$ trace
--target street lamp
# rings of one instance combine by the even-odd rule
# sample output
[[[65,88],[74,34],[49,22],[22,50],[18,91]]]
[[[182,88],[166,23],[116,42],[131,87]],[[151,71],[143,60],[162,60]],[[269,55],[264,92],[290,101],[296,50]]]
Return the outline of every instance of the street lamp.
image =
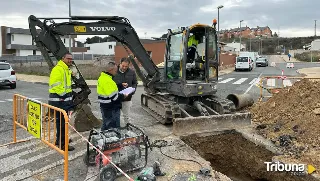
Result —
[[[219,47],[220,43],[220,35],[219,22],[220,18],[219,17],[219,10],[223,8],[225,6],[221,5],[217,7],[218,11],[218,51],[219,49],[218,56],[218,63],[220,63],[220,58],[221,48]]]
[[[69,0],[69,19],[70,17],[69,22],[71,22],[71,0]],[[71,53],[72,52],[71,47],[71,35],[69,35],[69,53]]]
[[[242,34],[241,27],[241,22],[245,21],[244,20],[240,20],[240,30],[239,28],[240,32],[240,46],[239,53],[241,50],[241,32]]]

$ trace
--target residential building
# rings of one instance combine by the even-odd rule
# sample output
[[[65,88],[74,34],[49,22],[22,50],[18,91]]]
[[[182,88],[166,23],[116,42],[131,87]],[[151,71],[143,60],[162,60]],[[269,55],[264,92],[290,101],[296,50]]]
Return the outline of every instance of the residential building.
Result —
[[[226,47],[229,47],[229,49],[233,49],[233,51],[239,51],[240,47],[240,43],[232,42],[233,43],[228,43],[227,42]],[[241,51],[245,51],[246,47],[246,44],[241,43]]]
[[[115,50],[116,42],[101,42],[103,43],[98,43],[86,44],[83,46],[87,48],[87,52],[85,53],[89,54],[106,55],[113,55],[115,54]]]
[[[17,28],[2,26],[1,25],[0,42],[1,40],[0,47],[0,57],[3,56],[22,56],[41,55],[41,53],[35,45],[33,41],[32,42],[32,37],[29,29]],[[71,42],[72,52],[84,52],[87,50],[83,47],[75,47],[75,43],[74,39],[76,38],[76,35],[72,35],[71,38]],[[61,36],[61,39],[66,47],[69,48],[69,36]]]
[[[166,41],[164,40],[156,40],[144,39],[140,39],[140,40],[147,52],[150,56],[156,65],[163,62],[165,53]],[[116,63],[120,63],[119,62],[122,57],[127,57],[129,52],[130,54],[132,53],[127,47],[128,53],[121,43],[117,42],[115,48],[115,59]]]
[[[271,29],[267,26],[265,27],[261,27],[257,26],[256,28],[251,28],[247,26],[239,28],[235,28],[228,30],[220,30],[219,35],[220,38],[228,39],[233,38],[240,37],[240,33],[241,33],[241,37],[246,38],[251,38],[263,36],[268,37],[272,37],[272,33]]]

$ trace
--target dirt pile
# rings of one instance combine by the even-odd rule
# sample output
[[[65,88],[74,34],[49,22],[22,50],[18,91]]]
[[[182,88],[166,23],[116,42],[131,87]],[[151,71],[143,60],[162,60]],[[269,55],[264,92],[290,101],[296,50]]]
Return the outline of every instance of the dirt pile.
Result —
[[[279,93],[274,95],[265,102],[259,102],[253,105],[250,110],[253,115],[253,122],[258,125],[256,128],[259,134],[260,134],[274,142],[277,146],[281,147],[287,156],[280,156],[288,161],[296,161],[311,164],[317,168],[320,168],[320,82],[316,82],[306,79],[295,83],[293,86],[282,89]]]

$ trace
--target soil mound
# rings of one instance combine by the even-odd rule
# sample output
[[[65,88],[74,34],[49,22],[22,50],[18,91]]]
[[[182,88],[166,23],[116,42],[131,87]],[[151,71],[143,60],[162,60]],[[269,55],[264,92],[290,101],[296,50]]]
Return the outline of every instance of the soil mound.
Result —
[[[253,122],[258,125],[256,128],[259,134],[260,134],[274,142],[277,146],[281,147],[286,156],[280,156],[290,161],[294,160],[302,163],[311,164],[317,168],[320,168],[320,82],[303,79],[300,81],[295,83],[293,86],[284,88],[265,102],[259,102],[253,105],[250,110],[253,115]]]

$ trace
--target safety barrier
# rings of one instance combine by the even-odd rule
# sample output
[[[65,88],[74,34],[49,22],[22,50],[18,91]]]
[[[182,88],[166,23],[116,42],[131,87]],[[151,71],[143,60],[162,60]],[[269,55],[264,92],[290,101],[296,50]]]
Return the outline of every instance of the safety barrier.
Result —
[[[100,150],[96,147],[87,139],[74,128],[69,122],[71,115],[72,114],[68,115],[64,110],[50,105],[27,97],[19,94],[14,94],[13,99],[13,142],[8,143],[0,146],[4,146],[12,144],[22,142],[29,141],[32,139],[26,140],[17,140],[17,126],[25,130],[35,137],[35,139],[40,139],[44,143],[50,147],[54,149],[64,157],[64,181],[68,181],[68,160],[69,130],[69,126],[76,133],[86,142],[92,147],[107,160],[113,166],[123,175],[130,181],[135,181],[114,163]],[[61,118],[64,117],[65,123],[65,146],[64,150],[61,149],[61,145],[55,145],[56,137],[56,120],[59,116],[61,121]],[[61,137],[61,130],[60,132],[60,139]],[[61,123],[60,125],[60,131],[61,129]],[[61,144],[61,138],[60,141]]]
[[[67,114],[64,110],[36,100],[30,99],[27,97],[17,94],[13,95],[13,142],[9,143],[10,144],[26,141],[29,140],[17,140],[17,125],[27,131],[36,138],[40,139],[44,143],[50,147],[54,149],[64,157],[64,180],[67,181],[68,179],[68,146],[69,142],[68,129],[68,122],[69,118]],[[61,144],[57,146],[55,145],[56,137],[56,119],[58,115],[60,118],[64,117],[65,121],[65,147],[63,151],[61,148]],[[62,133],[60,132],[60,139]],[[61,131],[61,123],[60,125],[60,129]]]
[[[320,80],[320,78],[318,77],[307,77],[309,78],[303,77],[291,77],[285,76],[281,75],[283,76],[266,76],[260,77],[260,81],[259,79],[257,85],[260,89],[260,92],[259,101],[261,101],[265,98],[272,97],[272,95],[279,93],[279,91],[285,87],[289,87],[293,85],[294,83],[303,79],[318,80]],[[269,94],[265,95],[266,91]]]

